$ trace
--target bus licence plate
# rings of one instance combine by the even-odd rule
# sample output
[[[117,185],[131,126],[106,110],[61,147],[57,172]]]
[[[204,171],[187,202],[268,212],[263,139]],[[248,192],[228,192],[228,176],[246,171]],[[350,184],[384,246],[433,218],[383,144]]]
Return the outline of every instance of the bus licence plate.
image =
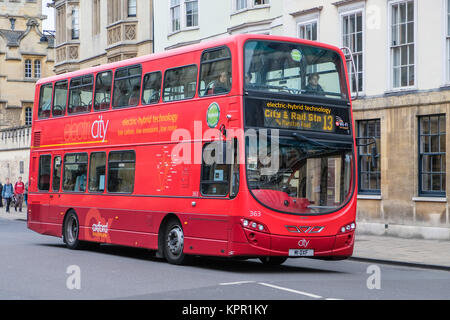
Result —
[[[306,256],[314,256],[314,250],[312,249],[289,249],[289,256],[293,257]]]

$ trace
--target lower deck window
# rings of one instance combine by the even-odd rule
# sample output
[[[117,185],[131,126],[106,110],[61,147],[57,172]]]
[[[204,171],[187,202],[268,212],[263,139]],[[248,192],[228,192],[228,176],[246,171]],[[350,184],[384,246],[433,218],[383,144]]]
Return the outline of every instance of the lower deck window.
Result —
[[[66,154],[64,157],[64,163],[63,186],[63,190],[66,191],[83,192],[86,190],[88,158],[87,153],[74,153],[72,154]]]
[[[127,193],[131,193],[134,187],[135,165],[135,153],[132,151],[115,151],[109,153],[108,164],[108,192]]]

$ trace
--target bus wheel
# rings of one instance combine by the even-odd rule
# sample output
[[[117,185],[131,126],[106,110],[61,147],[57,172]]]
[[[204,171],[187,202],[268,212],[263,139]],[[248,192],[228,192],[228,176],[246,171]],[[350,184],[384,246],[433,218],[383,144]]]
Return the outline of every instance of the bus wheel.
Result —
[[[183,253],[184,245],[184,235],[182,227],[179,221],[173,219],[168,222],[166,226],[164,237],[164,256],[169,263],[179,265],[188,263],[189,257]]]
[[[277,266],[282,264],[288,259],[285,257],[271,256],[273,257],[263,257],[259,258],[261,262],[265,265],[273,266]]]
[[[78,239],[79,237],[79,221],[77,216],[75,212],[73,211],[69,211],[65,218],[64,222],[63,231],[63,239],[66,245],[69,249],[80,249],[82,244],[82,242]]]

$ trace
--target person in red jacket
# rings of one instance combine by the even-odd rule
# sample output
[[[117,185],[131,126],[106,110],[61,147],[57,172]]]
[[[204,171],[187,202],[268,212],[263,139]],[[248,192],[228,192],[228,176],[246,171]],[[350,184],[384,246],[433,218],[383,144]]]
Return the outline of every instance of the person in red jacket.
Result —
[[[18,181],[15,183],[14,188],[14,192],[16,197],[15,210],[16,212],[19,205],[19,211],[22,212],[22,205],[24,197],[25,189],[25,185],[22,181],[22,177],[18,177]]]

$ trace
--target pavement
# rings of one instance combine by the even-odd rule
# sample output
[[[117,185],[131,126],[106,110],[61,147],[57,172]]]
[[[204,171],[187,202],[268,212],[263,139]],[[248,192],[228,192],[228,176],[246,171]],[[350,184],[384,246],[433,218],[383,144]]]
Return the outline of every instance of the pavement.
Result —
[[[437,269],[450,271],[450,240],[434,240],[418,238],[405,238],[383,234],[383,235],[370,234],[363,226],[359,231],[357,226],[357,233],[355,239],[354,253],[351,259],[355,260],[373,262],[403,265],[410,266]],[[10,213],[6,213],[5,207],[0,208],[0,219],[16,220],[27,221],[26,210],[26,206],[24,206],[21,213],[11,208]]]

